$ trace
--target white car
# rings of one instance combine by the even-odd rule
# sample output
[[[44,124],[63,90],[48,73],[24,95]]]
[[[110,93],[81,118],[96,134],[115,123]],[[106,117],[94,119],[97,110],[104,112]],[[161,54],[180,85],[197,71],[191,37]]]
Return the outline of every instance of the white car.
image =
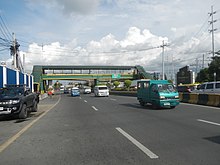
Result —
[[[105,85],[98,85],[94,87],[94,92],[95,96],[107,96],[108,98],[109,94],[109,90],[107,86]]]
[[[84,94],[90,94],[91,92],[91,88],[84,88],[83,91]]]

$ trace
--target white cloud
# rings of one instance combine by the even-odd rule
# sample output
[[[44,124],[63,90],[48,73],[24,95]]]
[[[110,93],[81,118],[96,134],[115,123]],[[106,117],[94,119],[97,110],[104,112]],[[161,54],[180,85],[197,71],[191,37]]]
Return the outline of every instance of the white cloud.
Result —
[[[151,50],[146,50],[154,46],[158,46],[162,44],[162,40],[169,40],[166,38],[154,35],[147,29],[145,29],[142,31],[136,27],[131,27],[128,31],[124,38],[120,41],[115,39],[114,35],[110,34],[104,37],[98,41],[92,41],[84,48],[77,46],[76,40],[73,40],[72,44],[64,45],[62,46],[59,42],[55,42],[47,45],[42,46],[35,43],[31,44],[29,48],[28,52],[26,52],[26,58],[27,66],[26,70],[31,70],[32,65],[40,64],[45,65],[59,65],[63,64],[70,65],[138,65],[140,64],[146,67],[150,65],[152,60],[160,58],[161,49],[156,48]],[[161,61],[160,59],[157,60]]]

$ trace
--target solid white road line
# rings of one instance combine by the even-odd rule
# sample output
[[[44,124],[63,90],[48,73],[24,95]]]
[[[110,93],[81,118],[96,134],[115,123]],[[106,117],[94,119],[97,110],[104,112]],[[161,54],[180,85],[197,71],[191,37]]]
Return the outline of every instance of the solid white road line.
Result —
[[[180,104],[183,104],[193,106],[200,107],[204,108],[215,109],[219,110],[219,107],[215,107],[211,106],[203,105],[196,104],[186,103],[181,102]]]
[[[123,135],[135,145],[147,155],[152,159],[160,158],[157,156],[157,155],[152,152],[147,148],[131,136],[119,127],[117,127],[116,130],[118,131]]]
[[[98,111],[98,109],[94,106],[91,107],[96,111]]]
[[[87,102],[87,100],[84,100],[84,102]]]
[[[213,122],[200,119],[197,119],[197,121],[198,121],[206,123],[215,125],[220,126],[220,124],[218,123]]]

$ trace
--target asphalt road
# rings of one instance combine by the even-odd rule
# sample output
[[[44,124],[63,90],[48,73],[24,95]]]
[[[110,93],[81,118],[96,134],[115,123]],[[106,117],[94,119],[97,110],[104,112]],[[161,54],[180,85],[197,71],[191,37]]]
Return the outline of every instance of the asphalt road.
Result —
[[[39,112],[33,114],[28,120],[20,121],[15,119],[3,120],[0,121],[0,164],[15,165],[13,164],[29,165],[50,164],[57,165],[79,165],[84,164],[99,165],[143,165],[220,165],[220,108],[198,106],[186,104],[182,104],[174,109],[153,110],[148,106],[142,108],[134,97],[115,96],[103,97],[95,97],[92,95],[81,95],[81,97],[71,97],[68,95],[55,96],[51,99],[46,99],[40,102],[39,107]]]

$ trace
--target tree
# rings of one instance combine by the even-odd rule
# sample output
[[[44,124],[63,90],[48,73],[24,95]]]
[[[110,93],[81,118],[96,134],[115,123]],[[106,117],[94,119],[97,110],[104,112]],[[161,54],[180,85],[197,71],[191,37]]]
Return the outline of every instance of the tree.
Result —
[[[62,86],[63,85],[59,82],[57,80],[56,83],[55,82],[53,86],[55,90],[59,89],[61,85]]]
[[[114,81],[114,83],[113,83],[116,88],[120,85],[120,82],[118,81]]]
[[[216,56],[212,58],[214,59],[213,60],[210,64],[208,70],[209,77],[209,81],[213,81],[216,80],[216,81],[220,80],[220,73],[219,75],[220,71],[220,57]],[[214,73],[216,74],[216,78],[214,78]]]
[[[199,82],[214,81],[214,80],[219,81],[220,79],[220,57],[216,56],[211,59],[213,59],[211,63],[210,63],[208,68],[205,68],[200,71],[197,75],[196,80],[196,82]],[[214,73],[217,76],[215,77],[214,78]]]
[[[124,84],[129,91],[129,89],[130,88],[132,81],[131,80],[125,80]]]
[[[203,68],[205,69],[199,70],[201,71],[198,73],[196,78],[196,82],[200,82],[200,83],[209,81],[209,79],[208,68]]]

